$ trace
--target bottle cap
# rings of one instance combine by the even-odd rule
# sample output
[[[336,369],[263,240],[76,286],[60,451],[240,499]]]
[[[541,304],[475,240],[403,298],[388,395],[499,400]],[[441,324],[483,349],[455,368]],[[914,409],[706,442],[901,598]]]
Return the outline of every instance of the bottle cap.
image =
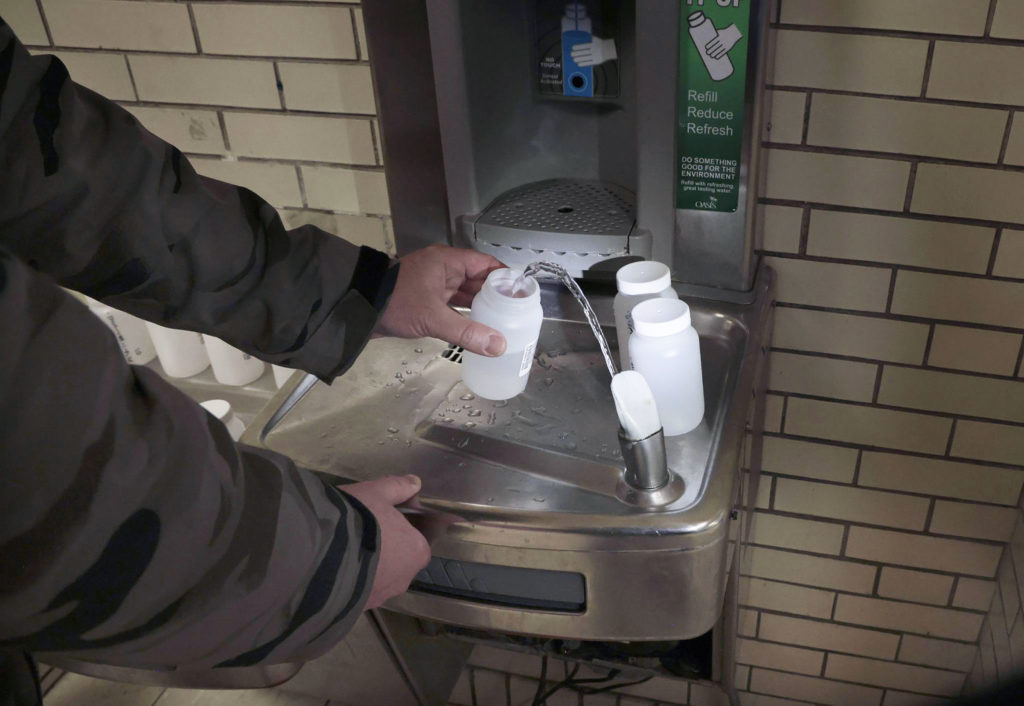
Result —
[[[203,408],[219,420],[225,421],[228,416],[231,412],[231,406],[228,401],[221,399],[213,399],[199,403]]]
[[[681,300],[658,298],[648,300],[636,305],[632,310],[635,333],[645,336],[661,337],[670,335],[686,330],[691,324],[691,317],[688,305]]]
[[[690,14],[687,18],[689,26],[693,27],[697,26],[701,24],[705,21],[705,16],[702,11],[698,10]]]
[[[652,261],[640,261],[625,265],[616,271],[616,280],[619,293],[627,295],[634,295],[653,294],[663,291],[671,286],[671,273],[669,267],[663,263]]]

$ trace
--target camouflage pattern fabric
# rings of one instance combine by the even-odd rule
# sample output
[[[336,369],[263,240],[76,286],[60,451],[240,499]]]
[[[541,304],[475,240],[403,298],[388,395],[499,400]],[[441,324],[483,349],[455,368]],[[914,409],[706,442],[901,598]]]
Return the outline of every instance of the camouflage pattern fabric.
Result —
[[[102,663],[139,668],[199,668],[303,660],[323,653],[347,632],[367,600],[375,570],[380,528],[363,505],[279,455],[233,443],[225,427],[149,369],[127,365],[107,328],[58,284],[160,324],[212,333],[261,359],[311,371],[328,382],[347,368],[362,349],[393,287],[397,269],[383,253],[355,246],[310,226],[287,232],[272,207],[247,190],[198,176],[179,151],[145,131],[131,114],[70,80],[64,66],[52,56],[32,57],[0,19],[0,650],[54,653]]]

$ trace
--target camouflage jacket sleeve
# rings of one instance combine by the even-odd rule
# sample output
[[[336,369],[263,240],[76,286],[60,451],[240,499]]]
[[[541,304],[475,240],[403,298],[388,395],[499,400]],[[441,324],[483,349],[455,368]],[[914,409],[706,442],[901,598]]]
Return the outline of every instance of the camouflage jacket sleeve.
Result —
[[[375,519],[361,504],[276,454],[233,444],[222,425],[149,370],[126,365],[111,335],[85,308],[55,285],[55,281],[152,320],[213,333],[261,357],[331,378],[345,369],[366,341],[395,276],[384,254],[355,247],[312,228],[286,234],[272,208],[245,190],[198,177],[178,152],[144,131],[128,113],[70,81],[61,63],[49,57],[30,57],[0,20],[0,644],[126,666],[173,667],[237,666],[308,658],[326,650],[349,629],[365,603],[374,576],[379,535]]]

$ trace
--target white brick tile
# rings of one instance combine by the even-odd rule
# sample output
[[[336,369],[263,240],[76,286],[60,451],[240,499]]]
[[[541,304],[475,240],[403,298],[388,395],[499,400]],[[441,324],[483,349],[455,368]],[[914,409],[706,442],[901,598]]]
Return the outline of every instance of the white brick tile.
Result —
[[[390,210],[385,177],[383,171],[354,170],[334,167],[304,166],[302,171],[309,207],[355,213],[378,214],[389,214]]]
[[[985,28],[989,3],[985,0],[902,0],[896,4],[882,0],[857,0],[853,2],[822,2],[818,0],[786,0],[782,7],[781,22],[788,24],[800,24],[842,27],[981,36]]]
[[[838,148],[920,155],[977,162],[997,162],[1007,118],[1006,111],[1000,110],[847,95],[818,94],[813,97],[807,140],[808,144]]]
[[[287,228],[294,228],[307,223],[318,227],[330,233],[337,235],[354,244],[367,246],[383,251],[386,246],[382,221],[377,218],[299,210],[286,209],[281,211],[282,218]]]
[[[883,706],[952,706],[952,702],[948,699],[939,697],[925,696],[919,694],[906,692],[896,691],[892,689],[887,689],[883,703]]]
[[[838,482],[852,482],[856,464],[857,450],[778,437],[764,437],[762,466],[764,470],[777,473]]]
[[[968,327],[936,325],[927,364],[937,367],[950,368],[1008,376],[1013,374],[1016,361],[1021,345],[1021,335]]]
[[[125,106],[149,131],[185,152],[208,154],[223,154],[225,150],[222,133],[215,111],[131,106]]]
[[[808,706],[808,702],[804,701],[799,701],[745,691],[739,691],[740,703],[741,706]]]
[[[273,205],[278,207],[287,206],[302,207],[302,201],[295,168],[291,165],[243,161],[235,161],[195,158],[190,160],[198,173],[212,178],[245,187],[256,193]]]
[[[993,270],[993,275],[1020,279],[1024,279],[1024,231],[1018,230],[1006,229],[1002,232],[996,259]],[[1020,122],[1024,125],[1024,116]]]
[[[782,516],[763,512],[754,512],[751,534],[751,542],[763,545],[828,554],[838,554],[841,548],[844,531],[844,525]]]
[[[781,425],[784,397],[782,396],[768,394],[765,400],[765,426],[764,431],[777,433],[781,432]]]
[[[777,285],[778,302],[878,312],[885,310],[892,273],[889,268],[820,262],[774,257],[765,257],[764,262],[775,270],[778,276]]]
[[[1024,427],[960,420],[958,422],[951,451],[951,456],[1019,465],[1024,457]]]
[[[991,540],[1005,542],[1010,540],[1018,515],[1018,508],[1012,508],[937,500],[929,529],[932,533]]]
[[[376,110],[374,94],[369,65],[300,63],[296,62],[278,62],[286,103],[290,110],[300,110],[339,113],[374,114]]]
[[[159,687],[137,685],[104,680],[71,673],[67,673],[57,682],[46,696],[47,706],[76,706],[82,704],[102,704],[106,706],[136,706],[141,703],[151,704],[159,697],[163,689]]]
[[[952,605],[957,607],[987,611],[990,607],[996,584],[991,581],[986,581],[960,576]]]
[[[858,596],[839,594],[837,603],[835,621],[930,635],[971,642],[977,638],[984,617],[979,614],[934,607]]]
[[[505,703],[507,691],[506,683],[507,675],[483,669],[473,671],[473,686],[477,704],[501,704]]]
[[[991,31],[991,36],[1001,38],[1024,39],[1024,5],[1017,0],[997,0]]]
[[[781,91],[766,91],[768,98],[771,102],[771,110],[764,134],[763,139],[771,142],[800,144],[802,140],[806,96],[805,92]]]
[[[46,46],[50,44],[35,0],[5,0],[1,9],[5,21],[12,29],[21,42],[27,45],[39,45]]]
[[[897,276],[892,305],[893,313],[960,322],[1024,328],[1024,283],[997,281],[908,271],[902,270]]]
[[[925,693],[946,696],[958,696],[966,675],[948,671],[843,655],[830,655],[825,673],[827,677],[886,687],[909,689]]]
[[[702,683],[692,682],[689,685],[689,697],[688,702],[689,706],[728,706],[728,698],[725,693],[720,687],[707,685]],[[741,665],[737,667],[737,672],[742,671],[744,676],[748,677],[749,668]]]
[[[1008,505],[1015,505],[1020,494],[1024,473],[1017,471],[943,460],[873,452],[864,452],[858,481],[860,485],[925,494]]]
[[[367,165],[376,164],[369,121],[362,119],[245,113],[225,113],[225,120],[233,151],[240,156],[331,162]]]
[[[926,415],[854,405],[796,398],[789,398],[785,428],[786,433],[852,443],[937,454],[944,452],[952,423],[950,419]]]
[[[927,97],[986,103],[1011,104],[1024,104],[1024,75],[1017,71],[1007,70],[1007,67],[1018,66],[1024,61],[1024,47],[987,44],[938,41],[935,45],[927,91]]]
[[[921,91],[928,43],[922,40],[832,33],[813,31],[779,30],[776,37],[777,41],[774,75],[771,81],[774,85],[809,87],[893,95],[917,96]]]
[[[260,61],[190,57],[173,57],[149,55],[134,55],[129,58],[140,100],[157,102],[218,105],[277,109],[281,107],[272,62]]]
[[[983,274],[986,270],[995,233],[995,229],[925,220],[832,211],[813,210],[811,214],[807,251],[809,255],[843,259],[872,261]]]
[[[776,310],[772,344],[776,347],[915,364],[922,363],[928,332],[928,325],[864,316],[781,307]]]
[[[124,56],[120,54],[97,53],[93,52],[50,51],[66,65],[72,80],[112,100],[122,100],[133,101],[136,97],[131,82]]]
[[[764,188],[766,197],[773,198],[902,211],[909,172],[909,163],[899,160],[807,152],[794,150],[773,149],[766,151],[767,173]]]
[[[851,487],[847,486],[780,478],[776,484],[774,509],[781,511],[813,515],[902,528],[924,530],[930,500],[926,498]],[[874,570],[870,574],[873,581]]]
[[[966,672],[971,669],[977,654],[977,646],[971,643],[955,642],[911,635],[905,635],[902,641],[899,654],[899,661]]]
[[[746,552],[743,570],[744,574],[756,577],[860,593],[868,593],[872,591],[877,570],[874,566],[849,561],[830,559],[760,547],[750,547]]]
[[[759,205],[758,209],[759,215],[758,221],[762,232],[762,247],[764,251],[777,252],[798,253],[801,235],[802,209],[795,207],[768,205]]]
[[[742,578],[740,582],[740,603],[745,606],[819,618],[830,618],[835,594],[830,591],[808,588],[755,578]]]
[[[816,676],[820,674],[824,657],[824,653],[820,651],[739,638],[737,642],[737,661],[742,664],[812,675]]]
[[[345,7],[315,6],[286,6],[267,4],[226,2],[211,4],[196,4],[193,9],[204,53],[262,56],[355,59],[356,54],[352,22],[349,9]]]
[[[472,691],[469,679],[469,670],[464,670],[448,698],[448,702],[456,706],[473,706]]]
[[[1024,113],[1016,112],[1014,118],[1011,133],[1004,158],[1005,163],[1013,165],[1024,165]]]
[[[882,568],[881,576],[878,589],[878,594],[883,597],[937,605],[946,605],[949,597],[953,582],[953,576],[915,571],[886,566]]]
[[[184,4],[161,2],[135,2],[123,0],[43,0],[43,7],[56,46],[195,53],[196,47],[187,8]]]
[[[883,372],[879,398],[881,404],[931,411],[936,411],[1018,422],[1024,422],[1024,381],[1016,382],[945,372],[886,366]]]
[[[359,58],[364,61],[369,60],[368,45],[364,23],[363,12],[361,8],[353,8],[353,20],[355,25],[355,29],[359,47]]]
[[[681,680],[662,677],[656,677],[644,683],[616,690],[618,693],[655,700],[667,704],[685,704],[688,698],[689,688],[688,682]]]
[[[1024,201],[1016,198],[1024,189],[1024,173],[1013,171],[943,164],[921,163],[917,171],[911,205],[912,212],[997,221],[1024,223]],[[1021,60],[1024,61],[1024,47],[1021,47]]]
[[[813,621],[770,613],[762,613],[759,638],[774,642],[823,649],[833,652],[842,652],[883,659],[895,659],[900,637],[893,633],[846,626],[830,622]]]
[[[806,394],[855,401],[870,402],[873,395],[878,366],[874,364],[857,362],[799,354],[771,352],[769,367],[769,388],[774,391]]]
[[[764,692],[774,695],[798,699],[831,706],[876,706],[880,704],[883,692],[878,688],[838,682],[825,679],[755,668],[751,674],[751,691]]]
[[[738,634],[747,637],[756,637],[758,623],[759,613],[754,610],[740,608],[738,612]]]
[[[1002,551],[1000,546],[869,528],[856,526],[850,528],[846,550],[848,556],[872,561],[986,577],[994,577]]]

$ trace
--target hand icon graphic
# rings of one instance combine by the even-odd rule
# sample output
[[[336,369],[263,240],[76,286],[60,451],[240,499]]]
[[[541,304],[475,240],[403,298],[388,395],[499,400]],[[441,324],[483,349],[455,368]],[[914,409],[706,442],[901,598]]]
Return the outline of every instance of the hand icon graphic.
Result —
[[[726,55],[739,40],[742,36],[738,28],[734,24],[725,28],[718,30],[717,36],[705,45],[705,49],[709,57],[716,60]]]
[[[577,66],[584,67],[595,66],[618,58],[614,38],[605,39],[594,37],[591,42],[572,45],[571,57]]]

